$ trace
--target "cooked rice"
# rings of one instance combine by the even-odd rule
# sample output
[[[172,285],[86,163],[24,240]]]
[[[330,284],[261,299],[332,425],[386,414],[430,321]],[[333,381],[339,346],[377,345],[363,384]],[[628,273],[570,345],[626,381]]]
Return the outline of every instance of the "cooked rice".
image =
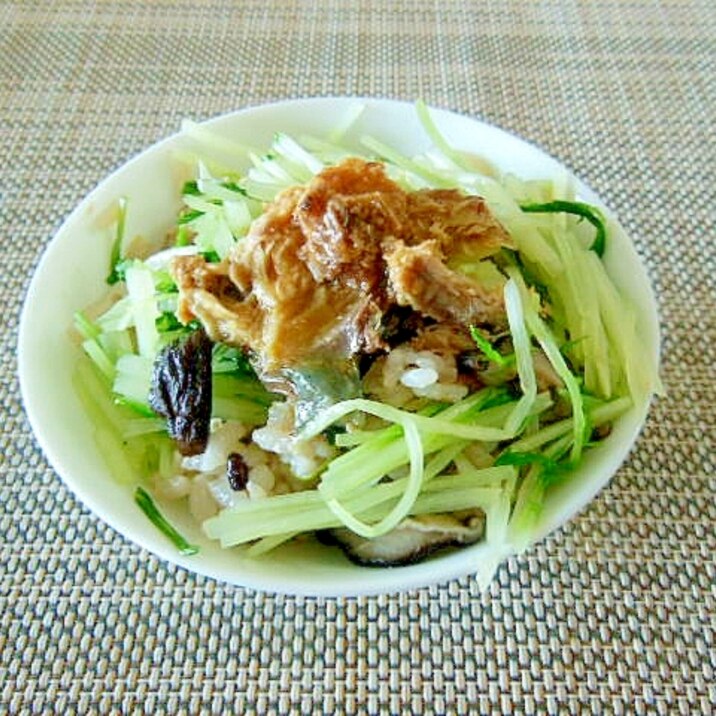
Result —
[[[212,420],[209,442],[204,452],[196,456],[182,457],[175,452],[176,473],[156,480],[157,495],[168,500],[188,498],[190,513],[201,523],[222,509],[229,508],[241,501],[303,489],[311,483],[305,480],[315,474],[325,462],[336,454],[336,450],[322,434],[308,441],[295,438],[295,417],[292,405],[287,402],[277,402],[270,406],[266,425],[252,431],[239,421]],[[364,392],[389,404],[402,407],[418,398],[452,402],[462,399],[469,389],[459,382],[454,356],[445,356],[429,351],[417,351],[404,347],[400,347],[377,359],[363,381]],[[236,491],[231,488],[226,477],[227,461],[231,453],[238,453],[249,469],[246,490]],[[371,429],[363,415],[355,427]]]
[[[425,388],[436,383],[439,377],[437,371],[433,368],[412,368],[405,371],[400,378],[400,382],[405,386],[413,389],[417,388],[420,389]]]
[[[442,355],[429,351],[417,351],[407,348],[396,348],[387,356],[383,369],[383,384],[389,395],[400,385],[409,389],[413,396],[427,398],[438,401],[455,402],[465,397],[468,392],[468,387],[458,382],[458,372],[454,355]]]

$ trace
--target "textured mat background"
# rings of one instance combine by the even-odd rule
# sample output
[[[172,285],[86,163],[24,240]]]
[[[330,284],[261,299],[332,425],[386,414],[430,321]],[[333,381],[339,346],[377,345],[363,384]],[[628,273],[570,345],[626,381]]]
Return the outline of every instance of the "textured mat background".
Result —
[[[0,403],[2,410],[0,446],[0,712],[247,713],[715,713],[715,585],[716,260],[714,222],[716,171],[716,5],[709,0],[484,2],[362,0],[358,2],[61,1],[46,3],[1,1],[0,6]],[[20,306],[34,266],[62,219],[95,183],[137,151],[176,129],[182,117],[203,118],[265,100],[321,94],[357,94],[415,98],[485,119],[530,139],[571,166],[615,208],[646,262],[659,296],[664,333],[663,377],[669,395],[657,403],[632,458],[585,513],[523,557],[503,565],[488,595],[480,596],[471,579],[401,596],[337,601],[274,597],[223,586],[159,563],[97,522],[64,488],[37,448],[23,413],[16,378],[16,338]]]

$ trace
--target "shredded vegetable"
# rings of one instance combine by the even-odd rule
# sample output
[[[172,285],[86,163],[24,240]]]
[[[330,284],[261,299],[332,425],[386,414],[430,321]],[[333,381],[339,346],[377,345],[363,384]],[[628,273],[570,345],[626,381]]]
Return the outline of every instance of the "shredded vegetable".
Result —
[[[531,410],[537,394],[537,387],[532,355],[530,340],[525,323],[524,308],[518,287],[512,278],[506,285],[504,292],[506,309],[515,352],[520,385],[523,394],[509,418],[506,425],[507,434],[514,435],[519,432]]]
[[[607,234],[605,218],[597,207],[583,202],[559,200],[542,203],[525,203],[520,205],[522,211],[530,213],[566,213],[582,217],[596,228],[596,236],[590,248],[597,256],[602,257],[606,248],[606,240]]]
[[[364,106],[357,102],[326,137],[293,137],[279,131],[268,147],[249,146],[188,120],[181,127],[191,146],[179,155],[194,166],[194,177],[183,184],[174,240],[143,259],[133,255],[126,231],[128,202],[119,200],[107,282],[123,287],[108,308],[77,311],[74,323],[84,352],[74,383],[96,427],[96,436],[117,480],[134,486],[137,505],[183,555],[197,552],[162,515],[144,484],[162,500],[169,494],[188,495],[187,483],[204,491],[191,503],[214,498],[214,509],[201,519],[204,533],[225,547],[246,546],[246,555],[255,559],[306,533],[343,529],[367,540],[376,540],[420,517],[480,511],[485,518],[483,563],[476,565],[481,585],[488,582],[504,555],[526,547],[536,533],[553,483],[570,480],[586,451],[623,414],[658,388],[656,368],[641,362],[637,321],[600,260],[607,247],[609,225],[604,211],[575,197],[569,177],[531,182],[500,175],[490,163],[452,146],[441,134],[424,102],[416,103],[416,116],[432,146],[421,155],[408,155],[375,137],[357,132]],[[498,330],[469,320],[460,329],[473,347],[462,354],[477,373],[446,398],[440,393],[440,373],[431,363],[412,365],[414,385],[407,380],[398,386],[404,396],[396,406],[364,392],[368,377],[354,369],[326,377],[313,368],[285,368],[281,378],[296,381],[295,431],[280,438],[289,448],[282,471],[293,470],[287,490],[272,492],[256,456],[262,432],[287,404],[255,370],[255,356],[234,345],[216,342],[211,357],[211,434],[200,455],[180,455],[168,435],[165,422],[150,408],[156,362],[162,348],[201,327],[201,321],[180,322],[181,295],[170,267],[179,259],[202,259],[220,268],[229,262],[271,202],[288,187],[305,186],[327,168],[356,155],[385,164],[387,176],[405,191],[440,189],[482,196],[513,242],[488,260],[463,257],[453,268],[476,286],[499,287],[506,321]],[[227,461],[222,441],[230,441],[229,450],[246,450],[246,474],[255,475],[250,494],[235,494],[217,478]],[[579,216],[595,227],[596,237],[588,246],[574,221],[546,214]],[[322,445],[321,461],[300,470],[293,461],[316,446]]]
[[[122,274],[120,270],[120,265],[123,259],[123,246],[125,239],[127,204],[126,198],[122,197],[117,201],[117,219],[115,227],[115,237],[111,248],[110,261],[110,270],[106,280],[111,285],[116,283],[122,278]]]
[[[485,355],[491,361],[498,365],[503,366],[510,364],[514,359],[513,355],[504,355],[494,348],[488,339],[473,325],[469,326],[470,334],[476,345]]]
[[[140,486],[136,488],[134,496],[136,503],[153,524],[172,542],[180,553],[188,556],[196,554],[200,551],[198,546],[190,544],[166,519],[161,513],[147,491]]]

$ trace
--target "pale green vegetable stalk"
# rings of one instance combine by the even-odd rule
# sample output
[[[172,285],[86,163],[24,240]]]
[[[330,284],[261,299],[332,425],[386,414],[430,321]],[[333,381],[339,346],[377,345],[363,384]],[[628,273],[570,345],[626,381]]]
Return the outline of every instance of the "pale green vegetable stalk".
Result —
[[[209,537],[220,540],[223,546],[231,546],[270,536],[340,527],[344,523],[332,511],[317,490],[306,491],[269,497],[254,501],[243,501],[204,522],[204,529]],[[423,514],[438,511],[451,511],[473,507],[491,507],[501,488],[476,485],[472,476],[441,476],[426,484],[409,511],[410,514]],[[407,477],[392,482],[382,483],[369,490],[357,492],[345,500],[346,510],[365,519],[382,519],[406,491]],[[509,466],[484,469],[485,479],[497,484],[514,479],[514,468]]]
[[[248,155],[256,150],[249,146],[227,138],[208,128],[191,120],[186,119],[182,121],[181,130],[184,135],[193,139],[208,150],[218,152],[225,160],[229,159],[239,166],[244,164]]]
[[[457,188],[483,197],[514,240],[523,272],[512,265],[503,292],[521,396],[508,400],[506,390],[484,389],[446,408],[414,413],[363,398],[340,402],[317,414],[302,430],[299,439],[311,439],[359,411],[388,422],[388,427],[338,434],[335,444],[341,452],[316,475],[316,486],[301,492],[242,501],[203,523],[206,533],[224,546],[252,543],[246,553],[256,557],[303,532],[344,526],[369,539],[385,534],[410,515],[481,508],[487,517],[485,562],[480,567],[480,582],[484,585],[508,550],[528,544],[542,514],[549,468],[579,462],[591,427],[612,422],[637,402],[641,403],[657,386],[656,366],[641,364],[637,323],[595,251],[608,247],[608,221],[596,208],[576,202],[569,177],[539,182],[500,177],[487,165],[484,173],[466,154],[452,147],[439,132],[425,104],[418,102],[416,113],[434,147],[420,156],[407,156],[373,137],[360,137],[366,154],[384,159],[388,175],[404,188]],[[162,344],[179,334],[157,329],[177,306],[173,287],[160,289],[168,274],[140,261],[120,261],[127,206],[120,207],[111,275],[126,282],[127,293],[94,322],[79,313],[75,320],[87,355],[78,372],[77,388],[97,427],[97,438],[112,460],[117,479],[127,482],[152,472],[169,477],[174,470],[174,452],[147,404],[153,362]],[[327,137],[297,140],[278,132],[267,152],[238,143],[191,121],[183,123],[184,134],[208,153],[199,163],[196,181],[185,184],[181,244],[193,236],[192,250],[225,259],[269,201],[285,188],[306,183],[327,165],[357,154],[343,144],[349,127],[354,127],[364,107],[357,104]],[[263,425],[272,398],[252,378],[214,375],[212,416]],[[538,345],[563,384],[572,415],[547,425],[543,415],[552,405],[550,394],[538,392],[535,358]],[[474,466],[466,449],[477,441],[484,447],[479,460],[508,453],[516,465]],[[597,229],[597,240],[590,246],[574,220],[565,213],[581,212]],[[464,275],[480,281],[480,266],[461,266]],[[113,404],[112,385],[115,396],[139,413]],[[544,305],[531,285],[547,292]]]
[[[653,392],[662,393],[663,389],[659,381],[657,365],[646,359],[638,338],[636,319],[633,307],[620,294],[604,270],[602,263],[593,252],[589,252],[586,258],[588,272],[595,285],[602,321],[611,348],[621,368],[621,376],[614,388],[621,393],[630,393],[637,404],[644,403]]]
[[[85,352],[106,378],[110,381],[114,380],[116,373],[115,366],[96,338],[89,338],[82,342],[82,347]]]
[[[303,428],[301,435],[304,439],[309,439],[317,435],[339,419],[350,413],[358,411],[374,415],[387,421],[402,424],[402,421],[409,420],[415,424],[417,428],[427,433],[446,434],[456,437],[474,440],[502,440],[511,436],[510,431],[477,425],[465,425],[439,417],[430,417],[408,412],[382,403],[358,398],[342,402],[330,407],[316,417]]]
[[[387,161],[421,179],[425,183],[430,186],[445,188],[451,187],[452,182],[444,177],[439,173],[430,169],[407,157],[375,138],[370,136],[363,136],[361,142],[364,146],[382,159]]]
[[[653,393],[662,391],[656,364],[646,365],[641,359],[637,326],[629,303],[610,279],[599,254],[609,250],[610,220],[603,209],[575,200],[571,178],[560,174],[552,182],[523,181],[511,176],[502,177],[500,182],[482,179],[477,183],[466,183],[465,172],[455,170],[452,174],[453,185],[481,193],[516,243],[520,257],[530,271],[548,289],[556,317],[562,320],[572,342],[570,350],[585,374],[585,388],[604,398],[617,397],[628,392],[640,403]],[[574,221],[568,222],[565,214],[524,213],[538,210],[539,204],[552,205],[552,210],[562,207],[562,211],[581,211],[596,228],[597,236],[592,244],[584,243]],[[418,106],[417,111],[426,133],[447,158],[455,162],[461,155],[446,142],[432,122],[427,108]],[[442,171],[443,178],[450,172]]]
[[[345,136],[356,123],[363,113],[365,109],[365,105],[361,103],[356,103],[350,107],[341,120],[339,120],[328,134],[327,138],[328,142],[335,144],[342,142]]]
[[[434,123],[426,105],[421,99],[416,102],[416,113],[426,133],[436,147],[441,151],[443,155],[454,163],[459,168],[469,171],[469,168],[463,164],[464,160],[464,156],[453,148],[443,137]]]
[[[151,270],[147,268],[140,262],[134,262],[126,271],[126,289],[131,304],[139,354],[150,360],[156,355],[159,344],[159,336],[156,326],[156,320],[160,315],[156,305],[154,281]]]
[[[545,494],[545,486],[543,478],[545,467],[539,463],[530,467],[522,482],[518,491],[508,528],[510,542],[517,551],[523,551],[528,545],[536,528],[542,511]],[[567,434],[554,442],[542,453],[546,458],[557,459],[562,456],[568,450],[573,439],[571,435]]]
[[[565,419],[552,423],[531,434],[521,437],[510,445],[510,450],[516,452],[530,452],[540,448],[544,445],[568,433],[575,433],[575,422],[572,416]],[[633,405],[632,399],[628,397],[622,397],[599,405],[587,411],[587,416],[591,425],[595,427],[609,423],[621,416]]]
[[[386,433],[376,436],[375,441],[367,441],[356,448],[335,458],[322,475],[319,488],[326,498],[338,498],[342,495],[372,484],[402,465],[408,462],[408,452],[404,442]],[[490,418],[490,413],[486,411],[486,416],[481,415],[482,406],[495,394],[493,390],[485,389],[448,408],[434,418],[421,417],[420,421],[415,423],[422,434],[424,453],[430,454],[464,437],[461,433],[461,427],[468,427],[475,434],[487,427],[481,418]],[[402,421],[403,411],[372,401],[367,401],[363,404],[352,401],[346,401],[326,410],[327,417],[319,416],[315,423],[309,424],[306,435],[316,434],[316,427],[325,426],[354,410],[367,408],[390,422]],[[479,439],[493,440],[496,431],[492,429]],[[494,408],[499,411],[501,416],[507,416],[504,407]],[[506,435],[500,428],[498,434]]]
[[[343,524],[356,533],[370,539],[389,532],[408,515],[421,489],[424,472],[423,467],[424,447],[419,429],[434,433],[451,434],[459,438],[465,435],[455,435],[455,425],[438,419],[415,415],[372,401],[357,399],[343,402],[329,408],[305,428],[304,435],[309,438],[314,436],[341,417],[357,410],[371,414],[397,424],[402,428],[405,447],[409,457],[410,472],[404,491],[397,503],[390,512],[375,524],[367,524],[349,511],[339,500],[337,495],[326,489],[324,480],[319,486],[319,490],[333,514],[339,518]],[[351,494],[344,485],[343,489],[347,494]]]
[[[524,309],[524,319],[527,327],[532,335],[536,338],[555,371],[564,384],[571,402],[574,430],[574,434],[571,458],[575,462],[580,459],[583,446],[588,436],[586,435],[587,425],[585,417],[581,392],[578,382],[567,365],[559,349],[557,342],[544,321],[540,317],[538,311],[534,304],[539,307],[539,300],[536,296],[533,304],[529,292],[520,274],[513,267],[507,270],[515,286],[521,295]]]
[[[403,430],[405,443],[408,450],[410,462],[410,471],[406,486],[399,500],[389,513],[375,524],[369,524],[361,520],[342,505],[337,498],[328,498],[326,503],[330,510],[340,519],[343,524],[357,534],[369,539],[381,536],[396,527],[410,512],[420,492],[423,479],[423,445],[415,422],[405,418],[400,424]]]
[[[523,302],[518,288],[514,278],[507,282],[504,289],[505,305],[516,358],[520,385],[523,394],[505,426],[506,433],[511,437],[520,432],[531,410],[537,395],[537,389],[530,340],[525,323]]]
[[[116,376],[113,387],[114,392],[139,405],[148,406],[148,399],[152,376],[153,362],[150,358],[130,353],[119,358],[116,365]]]
[[[96,372],[95,367],[85,356],[80,356],[73,377],[73,383],[86,412],[92,423],[95,441],[115,480],[123,484],[135,483],[139,477],[144,477],[153,466],[147,456],[147,446],[156,444],[156,436],[152,436],[149,444],[142,439],[146,432],[136,430],[136,419],[129,410],[115,403],[112,398],[110,384]]]

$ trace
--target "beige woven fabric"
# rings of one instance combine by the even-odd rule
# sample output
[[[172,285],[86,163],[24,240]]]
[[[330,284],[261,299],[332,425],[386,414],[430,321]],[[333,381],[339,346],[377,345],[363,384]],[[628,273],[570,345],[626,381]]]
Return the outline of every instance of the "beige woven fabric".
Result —
[[[716,174],[716,5],[710,0],[570,0],[458,2],[452,0],[250,1],[59,0],[51,3],[1,1],[0,6],[0,316],[0,450],[0,713],[238,713],[243,714],[716,713],[715,591],[716,260],[714,222]],[[663,377],[669,395],[655,404],[643,435],[626,466],[583,514],[524,556],[504,564],[486,596],[468,579],[400,596],[337,600],[278,597],[234,589],[162,564],[97,521],[66,490],[37,448],[22,409],[16,375],[16,338],[20,305],[37,259],[64,217],[100,179],[140,149],[175,130],[185,115],[199,119],[283,97],[355,94],[424,100],[487,120],[532,140],[570,166],[616,210],[645,260],[659,297],[664,334]]]

